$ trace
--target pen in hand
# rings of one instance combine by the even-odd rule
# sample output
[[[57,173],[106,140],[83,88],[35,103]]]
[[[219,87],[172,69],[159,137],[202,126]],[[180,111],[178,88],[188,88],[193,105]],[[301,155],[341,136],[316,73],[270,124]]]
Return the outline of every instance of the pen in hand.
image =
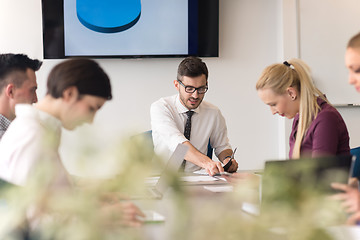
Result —
[[[232,157],[231,155],[231,159],[234,159],[234,156],[237,149],[237,147],[236,147],[233,152]]]
[[[235,151],[236,153],[237,148],[235,148],[232,155],[231,156],[229,162],[228,160],[228,164],[227,162],[223,167],[224,171],[228,171],[228,170],[232,163],[232,159],[234,159]]]

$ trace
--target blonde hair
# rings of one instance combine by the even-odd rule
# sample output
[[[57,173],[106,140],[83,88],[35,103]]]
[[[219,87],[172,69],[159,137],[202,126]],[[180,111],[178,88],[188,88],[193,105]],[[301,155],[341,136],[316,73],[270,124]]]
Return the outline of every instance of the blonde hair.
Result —
[[[292,158],[300,158],[300,150],[302,141],[312,121],[316,118],[320,108],[317,102],[317,97],[319,97],[327,102],[328,102],[323,93],[315,87],[313,83],[309,66],[300,59],[292,59],[287,62],[271,65],[265,68],[256,84],[256,90],[265,89],[271,89],[275,94],[281,95],[285,94],[288,88],[292,87],[298,90],[300,96],[299,121],[296,139],[293,151]]]
[[[347,45],[347,48],[359,48],[360,46],[360,33],[359,33],[355,35],[349,40],[349,41]]]

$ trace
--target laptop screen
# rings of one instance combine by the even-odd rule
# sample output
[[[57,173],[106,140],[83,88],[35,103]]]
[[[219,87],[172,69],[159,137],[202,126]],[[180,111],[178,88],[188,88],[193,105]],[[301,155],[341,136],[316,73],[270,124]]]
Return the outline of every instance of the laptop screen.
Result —
[[[335,193],[335,190],[330,187],[331,182],[347,183],[351,172],[352,160],[352,155],[347,156],[336,156],[316,158],[304,158],[296,160],[268,161],[265,164],[264,172],[263,176],[261,196],[262,200],[262,209],[264,204],[289,204],[295,207],[297,204],[301,204],[301,200],[308,196],[310,194],[330,194],[328,195]]]
[[[179,170],[180,167],[189,148],[189,147],[183,144],[178,144],[178,145],[173,153],[169,159],[164,169],[161,174],[159,179],[155,187],[159,192],[164,193],[168,186],[169,177],[170,177]]]

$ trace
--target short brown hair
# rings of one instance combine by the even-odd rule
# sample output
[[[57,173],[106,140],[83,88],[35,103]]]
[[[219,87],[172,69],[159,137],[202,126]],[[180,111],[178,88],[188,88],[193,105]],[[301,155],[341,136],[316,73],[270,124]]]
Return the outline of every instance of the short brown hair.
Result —
[[[47,94],[48,94],[55,98],[61,98],[63,94],[63,91],[72,86],[77,87],[80,95],[91,95],[101,97],[109,100],[112,98],[110,81],[108,76],[100,66],[94,61],[90,59],[82,58],[77,59],[73,59],[67,60],[55,66],[50,73],[48,78],[47,85]]]
[[[200,76],[204,74],[206,78],[207,81],[208,77],[208,69],[206,65],[200,58],[196,57],[186,57],[179,65],[177,75],[177,80],[181,80],[183,76],[192,77],[196,77]]]

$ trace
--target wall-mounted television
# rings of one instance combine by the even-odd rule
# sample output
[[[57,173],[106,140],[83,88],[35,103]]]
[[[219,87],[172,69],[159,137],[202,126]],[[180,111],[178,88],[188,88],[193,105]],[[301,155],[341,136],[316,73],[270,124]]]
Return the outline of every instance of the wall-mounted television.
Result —
[[[172,57],[196,56],[203,57],[218,57],[219,33],[219,0],[60,0],[56,1],[50,0],[42,0],[44,59],[59,59],[71,57],[114,58]]]

